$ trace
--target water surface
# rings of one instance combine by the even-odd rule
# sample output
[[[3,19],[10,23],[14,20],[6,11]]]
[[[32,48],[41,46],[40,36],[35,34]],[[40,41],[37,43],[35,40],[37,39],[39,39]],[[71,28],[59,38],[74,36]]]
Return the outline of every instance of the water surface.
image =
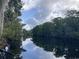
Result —
[[[53,52],[47,52],[42,49],[44,48],[41,48],[35,45],[31,40],[31,38],[26,39],[25,41],[23,41],[22,45],[23,43],[23,48],[27,50],[26,52],[22,52],[23,59],[66,59],[64,57],[56,58],[53,54]]]

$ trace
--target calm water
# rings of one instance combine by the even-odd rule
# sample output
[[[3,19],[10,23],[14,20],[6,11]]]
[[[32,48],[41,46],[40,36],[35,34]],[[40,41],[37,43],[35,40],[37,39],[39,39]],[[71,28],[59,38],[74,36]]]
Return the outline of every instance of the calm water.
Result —
[[[23,57],[23,59],[66,59],[64,57],[56,58],[53,54],[52,52],[47,52],[45,51],[41,48],[36,46],[31,40],[31,38],[29,38],[25,40],[22,44],[23,44],[23,48],[27,50],[26,52],[22,52],[22,54],[21,54]]]

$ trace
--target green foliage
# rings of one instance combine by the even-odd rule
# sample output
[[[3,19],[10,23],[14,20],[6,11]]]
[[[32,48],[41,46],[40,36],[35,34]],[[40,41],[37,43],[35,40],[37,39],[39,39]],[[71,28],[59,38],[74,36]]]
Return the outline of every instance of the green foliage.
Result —
[[[8,37],[7,36],[10,38],[14,38],[19,39],[21,38],[21,33],[22,27],[18,20],[13,20],[11,21],[7,22],[9,23],[5,23],[3,36],[6,37],[4,36]]]
[[[41,47],[43,46],[45,49],[47,49],[47,50],[53,50],[51,49],[51,45],[50,45],[50,48],[48,44],[49,42],[51,42],[52,38],[51,38],[52,37],[51,34],[52,34],[52,28],[54,27],[52,26],[53,24],[52,23],[45,23],[45,24],[36,27],[32,30],[32,33],[33,33],[33,41],[35,44]],[[49,41],[48,39],[50,39]],[[50,44],[51,44],[51,43]]]
[[[78,55],[79,51],[79,45],[78,47],[79,43],[79,17],[77,16],[68,16],[70,17],[62,18],[59,17],[54,19],[53,18],[52,22],[48,22],[41,25],[35,27],[32,31],[33,35],[32,34],[33,40],[33,42],[38,46],[42,47],[47,51],[54,51],[55,52],[55,56],[59,57],[60,56],[66,55],[66,58],[79,58],[79,53]]]
[[[2,5],[2,0],[0,0],[0,8]]]
[[[9,4],[9,8],[14,11],[15,11],[16,14],[14,15],[20,16],[21,14],[20,9],[21,11],[22,5],[22,4],[21,0],[10,0],[8,6]]]
[[[28,30],[23,29],[23,39],[25,40],[27,38],[31,38],[32,36],[32,32],[30,31],[26,31]]]
[[[21,37],[22,37],[22,27],[23,25],[21,24],[21,19],[18,18],[18,16],[21,16],[21,13],[20,11],[22,6],[21,0],[11,0],[9,1],[8,8],[6,10],[4,14],[4,29],[3,29],[3,38],[5,38],[8,45],[9,45],[9,52],[10,52],[14,54],[14,56],[13,57],[16,57],[18,55],[18,58],[21,52],[21,50],[20,47],[22,42],[21,42]],[[8,59],[12,59],[12,57]],[[17,58],[15,58],[15,59],[17,59]],[[9,56],[6,56],[9,57]],[[14,58],[13,58],[14,59]],[[20,58],[19,59],[20,59]]]

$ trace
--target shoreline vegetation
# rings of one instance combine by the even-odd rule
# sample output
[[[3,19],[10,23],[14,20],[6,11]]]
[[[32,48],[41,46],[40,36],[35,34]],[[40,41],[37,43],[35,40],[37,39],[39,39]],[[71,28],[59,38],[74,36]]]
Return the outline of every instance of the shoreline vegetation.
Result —
[[[3,15],[4,15],[4,22],[3,23],[5,24],[3,25],[3,33],[2,33],[2,36],[0,40],[1,44],[0,44],[1,49],[5,49],[7,46],[8,49],[7,52],[9,52],[13,54],[12,56],[10,54],[6,54],[3,57],[0,57],[1,58],[5,57],[6,59],[22,59],[22,57],[20,55],[22,51],[26,51],[24,49],[20,48],[21,45],[22,45],[22,41],[21,38],[23,36],[23,32],[22,31],[23,29],[22,28],[23,27],[23,24],[20,23],[22,21],[20,18],[17,17],[21,16],[21,8],[22,8],[22,3],[21,0],[11,0],[8,2],[8,6],[4,8],[6,8],[5,11]],[[2,0],[0,0],[1,2]],[[2,1],[5,1],[5,0]],[[0,52],[3,53],[3,52]],[[1,41],[1,40],[3,40]],[[1,6],[1,5],[0,5]],[[1,17],[0,17],[1,18]],[[2,51],[2,50],[1,51]]]

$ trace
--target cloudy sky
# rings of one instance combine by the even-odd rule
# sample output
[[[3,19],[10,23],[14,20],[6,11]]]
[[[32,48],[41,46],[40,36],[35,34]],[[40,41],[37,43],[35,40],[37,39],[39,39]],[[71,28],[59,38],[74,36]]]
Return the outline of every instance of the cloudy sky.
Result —
[[[37,25],[38,25],[45,22],[49,21],[54,18],[57,17],[62,17],[66,16],[64,15],[67,10],[79,10],[79,0],[22,0],[24,4],[24,5],[21,11],[22,13],[21,19],[23,20],[23,23],[28,24],[23,28],[27,28],[25,29],[29,30]],[[58,59],[56,58],[55,57],[51,52],[47,52],[42,49],[43,48],[40,48],[33,44],[33,42],[29,39],[23,42],[23,46],[27,51],[28,52],[23,52],[22,55],[23,55],[23,59]],[[62,56],[61,58],[57,58],[60,59],[64,59]]]
[[[21,19],[22,17],[23,22],[27,24],[25,27],[26,29],[27,27],[27,31],[28,30],[32,28],[37,25],[47,21],[49,21],[53,18],[55,17],[59,17],[60,15],[60,17],[64,16],[65,12],[68,10],[74,9],[79,10],[79,0],[22,0],[24,4],[24,5],[22,9],[22,14]]]

